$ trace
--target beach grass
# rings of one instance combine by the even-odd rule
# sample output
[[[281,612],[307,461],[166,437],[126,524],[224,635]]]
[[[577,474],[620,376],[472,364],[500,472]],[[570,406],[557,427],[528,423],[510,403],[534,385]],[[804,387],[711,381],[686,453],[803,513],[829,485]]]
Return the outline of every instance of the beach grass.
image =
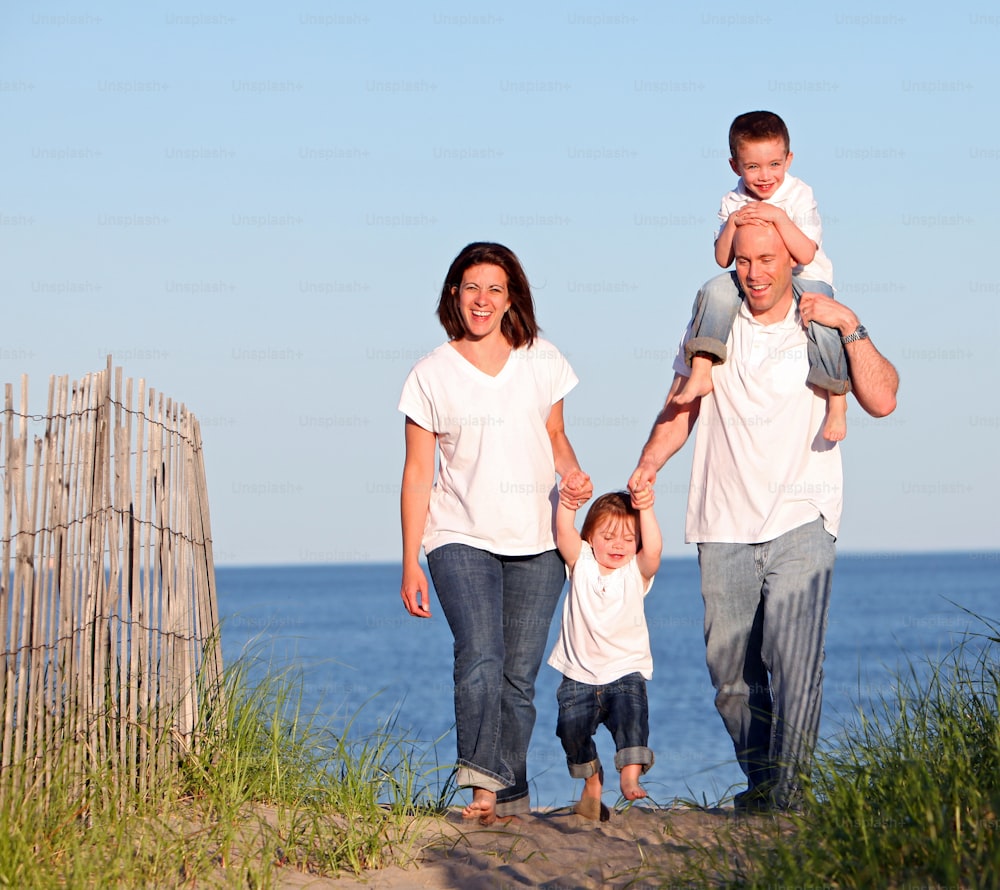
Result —
[[[38,787],[24,787],[34,773],[13,765],[0,779],[0,887],[274,887],[279,870],[292,868],[319,875],[357,873],[412,856],[422,817],[442,813],[453,793],[447,773],[422,763],[421,745],[405,740],[390,717],[373,733],[353,742],[348,730],[336,733],[302,710],[302,676],[291,670],[262,674],[253,656],[246,656],[225,670],[221,695],[204,697],[225,713],[205,714],[202,725],[211,727],[195,751],[181,762],[174,777],[152,790],[123,789],[120,775],[96,770],[83,777],[57,758]]]
[[[42,781],[15,766],[0,774],[0,887],[181,887],[260,888],[277,886],[290,869],[316,876],[357,875],[392,864],[406,865],[441,838],[442,815],[455,798],[451,766],[426,762],[426,744],[407,739],[391,714],[374,732],[354,732],[356,715],[336,732],[302,707],[304,681],[300,670],[274,671],[247,655],[226,669],[220,695],[204,696],[206,732],[196,750],[179,764],[173,779],[149,791],[109,770],[80,777],[75,756],[53,762]],[[1000,630],[984,620],[984,632],[971,634],[941,662],[914,664],[899,674],[891,692],[863,710],[817,753],[802,813],[734,818],[705,806],[713,821],[700,846],[681,836],[667,848],[687,850],[681,867],[639,854],[642,877],[635,886],[773,888],[1000,888]],[[666,813],[662,832],[667,840],[683,826]]]
[[[984,631],[967,635],[961,644],[940,662],[913,664],[898,674],[894,690],[863,711],[817,756],[803,812],[779,817],[754,817],[736,821],[754,825],[754,832],[733,832],[723,846],[730,846],[725,859],[734,870],[719,882],[719,849],[707,850],[693,861],[689,879],[750,889],[795,887],[877,888],[1000,888],[1000,658],[1000,631],[982,618]]]

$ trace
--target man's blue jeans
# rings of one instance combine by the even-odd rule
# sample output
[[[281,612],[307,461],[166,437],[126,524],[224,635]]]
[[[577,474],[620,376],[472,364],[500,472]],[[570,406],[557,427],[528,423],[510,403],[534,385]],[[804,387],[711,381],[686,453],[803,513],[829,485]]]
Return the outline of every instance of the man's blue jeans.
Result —
[[[835,539],[826,531],[820,518],[763,544],[702,543],[698,545],[705,614],[706,659],[716,695],[715,704],[732,739],[739,764],[748,779],[748,791],[769,792],[772,805],[785,808],[797,803],[801,776],[807,772],[818,734],[822,697],[824,646],[835,553]]]
[[[616,747],[615,766],[618,771],[630,764],[642,764],[644,774],[653,763],[653,753],[648,747],[648,704],[645,678],[636,672],[601,686],[583,683],[564,676],[557,692],[559,711],[556,732],[562,743],[571,777],[585,779],[600,772],[601,766],[593,736],[598,726],[604,723],[612,734]]]
[[[690,366],[693,355],[700,353],[711,355],[715,363],[725,362],[727,355],[726,344],[743,296],[736,272],[726,272],[707,281],[698,292],[694,305],[690,339],[685,343],[685,361]],[[839,330],[812,322],[808,326],[807,352],[809,363],[807,382],[835,394],[844,394],[850,390],[850,382],[846,357]],[[807,292],[823,294],[833,298],[833,289],[825,282],[792,277],[792,287],[796,302]]]
[[[457,784],[496,790],[498,816],[527,812],[530,807],[526,760],[536,714],[533,704],[535,681],[545,650],[552,617],[566,579],[565,564],[555,549],[527,558],[502,556],[461,544],[448,544],[427,553],[428,565],[437,595],[454,638],[454,691],[458,753]]]

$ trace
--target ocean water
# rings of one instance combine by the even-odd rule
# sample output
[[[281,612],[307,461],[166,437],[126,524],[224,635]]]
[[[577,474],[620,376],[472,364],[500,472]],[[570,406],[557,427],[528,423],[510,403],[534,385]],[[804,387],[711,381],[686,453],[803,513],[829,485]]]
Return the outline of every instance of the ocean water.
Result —
[[[431,620],[414,619],[405,612],[399,594],[399,566],[392,564],[344,565],[217,569],[224,660],[227,665],[249,652],[272,672],[291,668],[300,679],[306,709],[315,709],[334,732],[360,738],[391,718],[400,734],[415,741],[429,768],[454,760],[451,634],[433,596]],[[839,555],[826,645],[823,739],[833,738],[854,715],[872,701],[891,700],[898,673],[942,658],[966,636],[986,629],[969,611],[1000,624],[1000,552],[975,553]],[[678,797],[715,803],[742,787],[742,775],[734,761],[731,744],[713,705],[713,693],[704,662],[701,602],[696,558],[665,559],[646,603],[655,670],[649,685],[650,743],[657,761],[643,781],[654,803],[666,804]],[[569,777],[560,743],[555,735],[557,672],[543,662],[536,689],[537,722],[528,758],[534,806],[563,806],[577,797],[581,783]],[[606,800],[614,802],[613,743],[603,726],[597,732],[598,751],[608,774]],[[550,634],[550,650],[559,629],[555,619]]]

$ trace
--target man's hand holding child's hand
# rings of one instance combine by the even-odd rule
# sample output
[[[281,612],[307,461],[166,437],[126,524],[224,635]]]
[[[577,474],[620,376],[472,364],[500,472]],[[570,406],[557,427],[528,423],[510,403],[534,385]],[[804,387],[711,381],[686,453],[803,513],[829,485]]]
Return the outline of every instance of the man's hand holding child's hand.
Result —
[[[647,484],[646,486],[630,492],[632,505],[635,509],[640,510],[650,509],[653,505],[655,500],[655,490],[651,484]]]

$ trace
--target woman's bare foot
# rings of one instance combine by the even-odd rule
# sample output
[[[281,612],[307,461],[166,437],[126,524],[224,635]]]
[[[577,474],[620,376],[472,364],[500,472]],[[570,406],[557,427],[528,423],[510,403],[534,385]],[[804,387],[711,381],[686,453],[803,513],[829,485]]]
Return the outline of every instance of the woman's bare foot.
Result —
[[[847,429],[847,400],[845,395],[838,395],[830,393],[827,400],[827,413],[823,431],[823,435],[826,440],[836,442],[842,441],[846,437]]]
[[[643,787],[639,784],[642,768],[642,764],[631,764],[623,767],[621,771],[620,781],[621,791],[625,799],[632,801],[645,798],[647,797],[647,793]]]
[[[712,371],[713,363],[711,358],[701,354],[697,354],[692,357],[691,366],[691,374],[682,387],[673,398],[673,402],[680,405],[689,404],[713,391]]]
[[[488,826],[497,821],[496,808],[496,793],[476,786],[473,790],[473,800],[462,812],[462,817],[469,820],[477,819],[481,825]]]

